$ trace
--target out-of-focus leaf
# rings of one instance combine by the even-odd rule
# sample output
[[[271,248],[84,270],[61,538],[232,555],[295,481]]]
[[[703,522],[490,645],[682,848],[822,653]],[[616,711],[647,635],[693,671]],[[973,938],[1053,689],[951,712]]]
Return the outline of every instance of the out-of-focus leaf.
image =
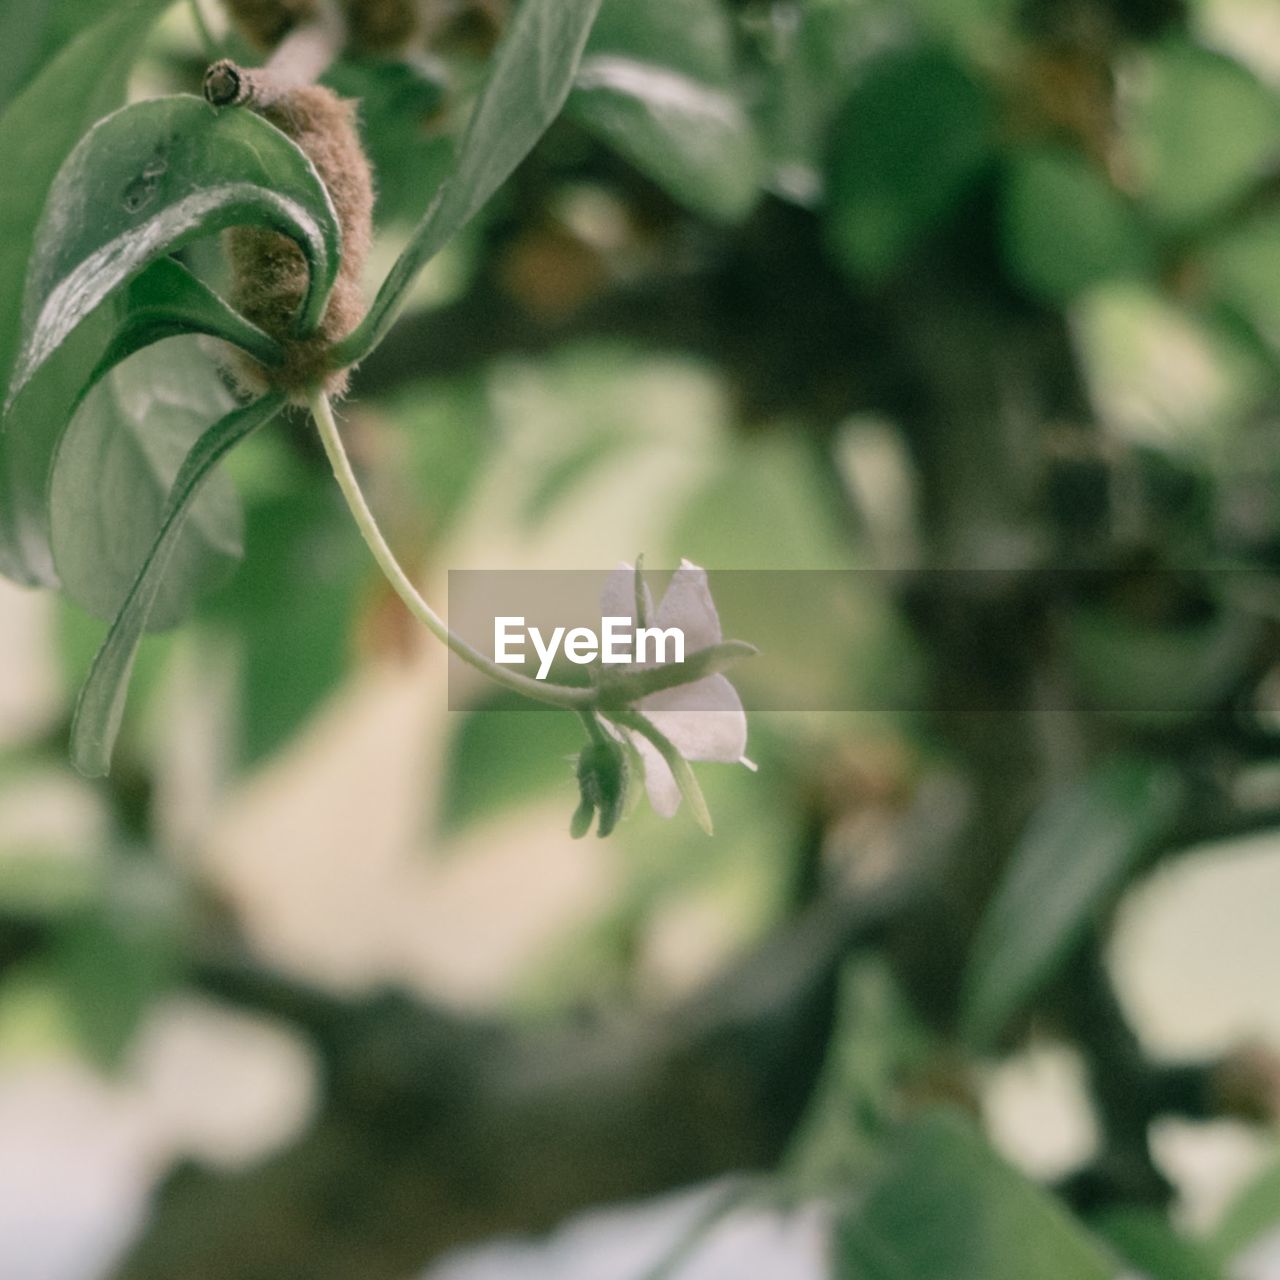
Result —
[[[166,911],[155,904],[113,901],[65,925],[55,946],[54,962],[66,994],[72,1025],[88,1057],[105,1070],[117,1069],[146,1011],[176,980],[180,968],[179,937]]]
[[[402,441],[406,466],[413,486],[414,510],[425,523],[424,538],[439,538],[461,511],[483,471],[484,465],[498,439],[483,379],[468,376],[449,380],[433,380],[429,389],[419,384],[379,400],[379,411],[386,414]]]
[[[55,564],[64,590],[88,612],[108,620],[118,612],[150,550],[163,515],[169,489],[187,452],[209,423],[229,413],[236,403],[212,364],[191,338],[147,348],[111,371],[88,393],[63,437],[55,460],[50,493],[50,521]],[[164,630],[188,615],[196,599],[224,576],[241,552],[240,504],[229,481],[219,474],[204,489],[176,540],[168,570],[152,604],[148,628]]]
[[[216,466],[229,451],[277,414],[284,405],[284,395],[272,394],[229,414],[201,434],[183,462],[172,486],[156,538],[98,654],[77,703],[72,732],[72,761],[87,776],[102,776],[108,771],[114,742],[119,729],[136,652],[184,524],[200,492]]]
[[[434,191],[445,177],[454,154],[454,141],[438,118],[445,100],[445,82],[434,67],[407,61],[350,58],[339,61],[324,79],[341,96],[360,100],[359,117],[362,142],[377,178],[376,216],[380,223],[411,222],[421,216],[424,193]]]
[[[284,492],[262,496],[248,506],[245,564],[212,606],[215,621],[229,625],[231,642],[239,648],[239,755],[242,763],[251,766],[287,742],[340,681],[350,665],[352,628],[361,588],[367,580],[368,561],[360,542],[350,537],[349,517],[331,486],[317,486],[315,474],[308,471]]]
[[[566,807],[576,798],[572,760],[584,745],[584,733],[576,717],[557,710],[532,709],[516,696],[500,693],[461,718],[451,742],[440,804],[440,824],[445,831],[456,831],[545,796],[549,798],[562,793]]]
[[[1229,1204],[1211,1235],[1210,1244],[1216,1257],[1224,1264],[1265,1236],[1280,1230],[1280,1164],[1274,1164],[1246,1185]]]
[[[755,57],[760,66],[753,111],[770,167],[767,179],[773,192],[808,208],[818,203],[825,189],[826,150],[830,127],[860,69],[902,38],[902,16],[879,4],[865,4],[858,0],[839,0],[835,3],[798,6],[788,11],[786,21],[775,21],[772,11],[757,11],[754,19],[747,17],[743,25],[754,39]]]
[[[27,261],[48,190],[60,166],[88,127],[123,101],[127,77],[143,34],[172,0],[135,0],[110,6],[92,26],[70,43],[0,116],[0,171],[8,176],[0,191],[0,363],[0,402],[8,399],[7,384],[21,338],[20,299]],[[22,442],[22,457],[15,458],[12,438],[0,431],[0,572],[23,582],[52,584],[54,578],[43,523],[45,489],[56,436],[46,440],[39,431]],[[20,24],[14,16],[5,17],[5,32]],[[42,3],[37,7],[52,12],[61,6]]]
[[[1201,249],[1200,262],[1212,290],[1237,313],[1244,316],[1275,353],[1280,350],[1280,293],[1272,285],[1280,276],[1280,219],[1271,212],[1235,224]]]
[[[1190,626],[1157,628],[1130,624],[1103,610],[1081,610],[1072,615],[1063,631],[1065,653],[1081,695],[1096,709],[1129,723],[1150,727],[1172,728],[1193,722],[1221,704],[1241,677],[1242,669],[1256,649],[1260,626],[1256,618],[1234,611],[1221,610],[1207,621]]]
[[[550,516],[561,502],[578,490],[596,469],[636,446],[637,441],[616,434],[593,437],[577,442],[576,446],[544,469],[525,499],[521,515],[529,528],[535,528]]]
[[[892,272],[920,241],[946,222],[990,156],[990,109],[981,88],[953,58],[940,49],[915,48],[886,54],[869,68],[847,103],[833,138],[828,205],[829,230],[838,254],[855,277],[875,282]]]
[[[1096,913],[1110,900],[1176,818],[1180,807],[1179,777],[1170,766],[1143,758],[1111,757],[1100,763],[1085,777],[1047,802],[1030,820],[981,923],[972,947],[964,982],[962,1024],[967,1038],[980,1045],[997,1036],[1010,1016],[1052,975]]]
[[[1132,146],[1139,168],[1145,201],[1154,214],[1168,225],[1181,227],[1196,223],[1231,204],[1264,174],[1267,162],[1275,157],[1280,126],[1280,100],[1239,62],[1183,40],[1169,39],[1153,50],[1142,68],[1130,117]]]
[[[1065,303],[1084,289],[1107,278],[1143,274],[1154,257],[1135,208],[1095,169],[1075,153],[1045,149],[1021,153],[1013,157],[1004,192],[1003,223],[1004,250],[1012,272],[1033,292],[1051,303]]]
[[[934,33],[972,54],[987,52],[1000,37],[1007,34],[1019,8],[1018,0],[907,0],[907,7]]]
[[[728,14],[718,0],[669,0],[661,5],[638,5],[629,0],[605,0],[585,53],[568,106],[569,114],[626,156],[678,200],[713,219],[732,222],[748,213],[759,191],[760,155],[754,128],[733,85],[732,33]]]
[[[1111,1245],[1119,1255],[1152,1280],[1227,1280],[1210,1253],[1199,1244],[1180,1235],[1173,1227],[1166,1216],[1156,1211],[1142,1208],[1122,1208],[1109,1211],[1091,1220],[1090,1227]]]
[[[601,0],[522,0],[495,55],[493,66],[458,149],[456,161],[381,288],[364,322],[338,348],[339,359],[355,362],[377,346],[396,317],[401,301],[421,268],[468,222],[519,165],[561,110],[567,98]]]
[[[299,330],[310,330],[322,314],[339,262],[341,234],[330,198],[310,161],[291,140],[252,111],[216,111],[198,97],[178,96],[133,104],[99,122],[68,157],[50,190],[48,204],[37,231],[24,302],[24,343],[9,390],[10,399],[80,322],[114,290],[151,261],[183,243],[244,222],[266,225],[293,238],[304,252],[310,269],[308,292],[299,311]]]
[[[0,45],[5,55],[0,61],[0,109],[7,105],[67,44],[104,15],[101,0],[59,0],[55,5],[43,0],[6,0],[0,8]]]
[[[842,1280],[1027,1280],[1051,1276],[1055,1280],[1114,1280],[1120,1269],[1058,1202],[1005,1164],[989,1148],[967,1121],[949,1112],[939,1112],[914,1123],[900,1134],[890,1153],[887,1167],[872,1190],[845,1218],[839,1227],[834,1274]]]

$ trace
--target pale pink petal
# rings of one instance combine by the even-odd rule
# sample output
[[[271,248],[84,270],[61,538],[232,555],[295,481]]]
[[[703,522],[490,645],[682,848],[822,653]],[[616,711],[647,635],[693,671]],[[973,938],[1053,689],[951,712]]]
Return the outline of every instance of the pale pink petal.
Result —
[[[747,737],[747,722],[741,701],[735,689],[724,675],[716,674],[691,683],[648,695],[636,707],[669,739],[685,759],[737,763],[743,759]]]
[[[686,656],[722,641],[722,631],[717,612],[708,587],[705,570],[683,559],[680,566],[674,573],[658,607],[655,625],[661,628],[678,627],[684,632]]]
[[[632,739],[640,755],[644,769],[646,790],[652,807],[659,816],[670,819],[677,811],[681,801],[681,794],[672,771],[656,748],[642,735],[634,733]]]

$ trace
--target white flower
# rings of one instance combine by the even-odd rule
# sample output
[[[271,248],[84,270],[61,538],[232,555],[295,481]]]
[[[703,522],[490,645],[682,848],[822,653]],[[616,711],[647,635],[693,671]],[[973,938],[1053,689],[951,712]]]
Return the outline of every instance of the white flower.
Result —
[[[740,698],[724,674],[713,674],[682,685],[649,694],[636,701],[634,708],[671,742],[681,757],[689,761],[740,763],[754,770],[756,766],[746,758],[747,720]],[[685,639],[685,659],[723,640],[719,618],[708,587],[706,571],[683,559],[655,611],[647,586],[643,586],[643,626],[682,629]],[[671,769],[654,744],[638,732],[609,728],[618,736],[624,736],[638,751],[644,769],[646,789],[653,808],[662,817],[673,817],[679,806],[682,794]],[[636,623],[636,573],[634,567],[624,562],[611,572],[600,597],[602,617],[624,617]]]

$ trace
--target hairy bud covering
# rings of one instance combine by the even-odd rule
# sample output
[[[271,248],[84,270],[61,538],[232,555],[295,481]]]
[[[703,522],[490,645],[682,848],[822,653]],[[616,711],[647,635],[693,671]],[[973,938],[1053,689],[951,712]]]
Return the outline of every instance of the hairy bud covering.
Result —
[[[224,234],[233,274],[232,301],[245,316],[286,345],[287,357],[283,366],[269,370],[238,352],[234,372],[247,389],[257,391],[272,387],[300,395],[318,381],[330,395],[342,395],[347,385],[347,371],[331,368],[330,347],[355,329],[365,311],[360,279],[372,239],[373,186],[370,168],[361,145],[355,119],[355,105],[321,86],[309,85],[249,96],[250,105],[297,144],[312,162],[330,194],[342,232],[342,255],[338,274],[317,334],[305,339],[291,338],[292,326],[308,285],[308,265],[300,248],[291,238],[263,227],[236,227]],[[219,84],[223,77],[220,63],[209,74]]]

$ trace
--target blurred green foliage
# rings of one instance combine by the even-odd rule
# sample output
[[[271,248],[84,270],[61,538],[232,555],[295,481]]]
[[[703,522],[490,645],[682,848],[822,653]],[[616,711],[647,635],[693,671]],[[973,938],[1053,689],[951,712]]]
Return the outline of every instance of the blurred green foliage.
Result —
[[[332,1108],[272,1186],[298,1275],[335,1277],[305,1156],[360,1180],[378,1231],[414,1243],[410,1261],[367,1248],[360,1274],[393,1277],[467,1235],[536,1227],[597,1195],[635,1196],[743,1163],[771,1163],[780,1191],[836,1206],[832,1275],[845,1280],[1087,1280],[1134,1266],[1157,1280],[1212,1278],[1280,1223],[1275,1170],[1248,1187],[1212,1232],[1191,1240],[1148,1134],[1160,1116],[1239,1116],[1214,1090],[1220,1061],[1168,1064],[1147,1053],[1105,975],[1114,911],[1148,874],[1190,846],[1279,825],[1275,685],[1280,588],[1280,107],[1275,54],[1237,35],[1225,0],[663,0],[606,0],[576,64],[591,5],[523,0],[497,56],[485,39],[338,59],[327,81],[355,98],[379,193],[374,279],[392,268],[344,413],[356,461],[395,549],[424,582],[451,565],[602,568],[637,555],[722,569],[848,571],[840,598],[759,599],[732,620],[821,711],[752,716],[750,752],[762,770],[701,769],[717,835],[636,811],[608,845],[610,898],[594,920],[571,927],[507,993],[513,1037],[579,1012],[652,1000],[655,940],[675,912],[712,907],[730,975],[750,946],[904,879],[909,902],[849,966],[847,937],[732,991],[707,1078],[677,1028],[563,1061],[538,1042],[522,1056],[486,1024],[455,1035],[439,1075],[411,1055],[449,1022],[435,1010],[371,1014],[350,1033],[347,1008],[238,991],[300,1021],[329,1059]],[[210,653],[218,804],[303,752],[320,717],[371,673],[416,661],[419,639],[367,563],[304,415],[287,412],[229,462],[188,524],[149,623],[188,629],[143,645],[116,774],[93,791],[104,829],[72,851],[0,842],[0,1044],[35,1025],[117,1070],[153,1001],[184,982],[226,993],[227,975],[210,961],[244,926],[194,862],[173,856],[163,811],[174,672]],[[19,581],[59,586],[60,700],[43,731],[3,746],[0,805],[54,758],[102,629],[144,564],[184,451],[234,401],[193,336],[133,353],[72,414],[74,391],[107,345],[111,323],[165,301],[79,294],[75,334],[25,392],[0,437],[0,568]],[[94,212],[136,159],[115,146],[74,173],[75,225],[44,205],[61,165],[91,126],[135,93],[197,89],[205,56],[188,17],[158,0],[99,6],[11,1],[0,9],[0,161],[0,238],[0,371],[18,359],[29,258],[80,262],[152,221],[158,209]],[[576,721],[481,694],[445,720],[438,775],[424,780],[419,840],[440,865],[572,811]],[[1067,1041],[1081,1054],[1101,1135],[1097,1154],[1053,1189],[1037,1186],[940,1100],[980,1113],[986,1069],[1040,1036]],[[292,197],[317,262],[335,243],[308,166],[257,128],[198,124],[170,205],[236,180]],[[564,1194],[485,1207],[513,1096],[598,1069],[611,1088],[512,1127]],[[204,329],[225,275],[212,239],[223,212],[131,240],[100,292],[170,248],[190,270]],[[613,1135],[568,1154],[557,1142],[599,1114],[658,1132],[650,1101],[684,1075],[672,1129],[718,1136],[638,1159]],[[188,1217],[162,1199],[149,1240],[172,1232],[191,1280],[236,1278],[189,1227],[256,1199],[206,1183]],[[426,1079],[441,1114],[483,1118],[446,1134],[444,1158],[411,1123]],[[749,1070],[789,1036],[801,1048],[743,1122]],[[132,142],[191,128],[204,108],[149,105]],[[455,1216],[417,1248],[436,1193]],[[347,1035],[372,1048],[347,1077]],[[491,1065],[536,1064],[514,1083]]]

